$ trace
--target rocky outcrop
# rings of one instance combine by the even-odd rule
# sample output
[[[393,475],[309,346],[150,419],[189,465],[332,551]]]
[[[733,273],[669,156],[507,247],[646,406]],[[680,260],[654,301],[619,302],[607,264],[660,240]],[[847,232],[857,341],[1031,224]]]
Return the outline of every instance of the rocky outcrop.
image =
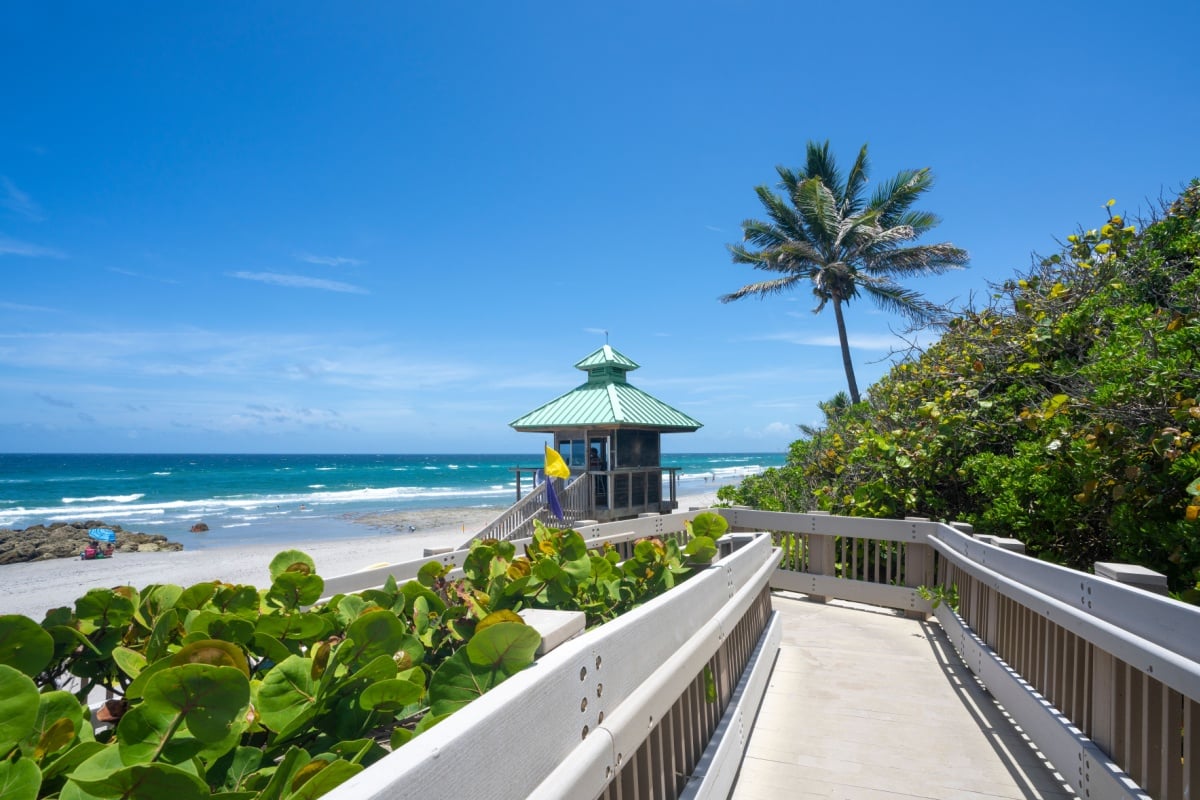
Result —
[[[87,521],[76,523],[56,523],[50,526],[37,525],[21,530],[0,529],[0,565],[57,558],[77,558],[92,540],[87,533],[91,528],[108,528],[116,534],[115,552],[173,551],[182,550],[184,545],[169,540],[161,534],[149,534],[126,531],[119,526],[97,521]]]

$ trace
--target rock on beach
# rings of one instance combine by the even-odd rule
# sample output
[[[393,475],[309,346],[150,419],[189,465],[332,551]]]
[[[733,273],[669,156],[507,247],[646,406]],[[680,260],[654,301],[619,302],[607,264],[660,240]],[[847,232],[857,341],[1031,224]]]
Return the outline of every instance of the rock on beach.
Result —
[[[63,558],[77,558],[92,540],[87,533],[91,528],[106,528],[114,531],[116,536],[115,549],[117,553],[167,551],[183,550],[183,544],[171,541],[162,535],[127,531],[119,526],[93,520],[77,523],[58,523],[50,526],[38,525],[19,530],[0,529],[0,565]]]

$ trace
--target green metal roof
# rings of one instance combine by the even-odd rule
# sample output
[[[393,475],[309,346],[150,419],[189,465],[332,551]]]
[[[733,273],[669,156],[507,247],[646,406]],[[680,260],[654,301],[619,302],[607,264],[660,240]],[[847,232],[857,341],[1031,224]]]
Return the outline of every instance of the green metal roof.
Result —
[[[702,427],[702,423],[629,384],[626,379],[626,372],[639,368],[637,364],[607,345],[581,360],[574,366],[589,373],[587,382],[510,423],[518,431],[550,431],[563,428],[582,427],[647,427],[665,431],[689,432]]]

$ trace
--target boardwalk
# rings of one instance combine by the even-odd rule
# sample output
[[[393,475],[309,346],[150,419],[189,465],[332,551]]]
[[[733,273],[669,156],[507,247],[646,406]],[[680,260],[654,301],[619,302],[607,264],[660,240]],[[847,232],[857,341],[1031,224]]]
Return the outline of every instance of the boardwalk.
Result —
[[[881,800],[885,798],[1022,798],[1073,798],[961,663],[936,622],[916,621],[887,610],[836,602],[824,605],[804,600],[802,595],[776,593],[772,603],[783,619],[783,643],[732,796],[738,800],[770,800],[805,798]]]

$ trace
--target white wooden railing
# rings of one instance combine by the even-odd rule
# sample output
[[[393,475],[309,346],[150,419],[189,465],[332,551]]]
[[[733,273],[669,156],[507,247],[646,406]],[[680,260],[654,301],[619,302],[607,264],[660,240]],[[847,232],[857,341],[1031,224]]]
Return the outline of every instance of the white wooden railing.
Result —
[[[934,612],[966,664],[1082,798],[1200,798],[1200,609],[1085,573],[1033,559],[947,525],[923,520],[882,520],[732,509],[722,512],[736,529],[771,530],[784,555],[770,585],[824,598],[859,601],[920,614],[933,610],[917,589],[940,587],[945,598],[957,593],[958,607],[942,602]]]
[[[1098,577],[1026,557],[951,526],[924,520],[887,520],[721,509],[735,531],[771,531],[722,541],[728,555],[711,569],[645,606],[566,645],[409,744],[329,797],[389,797],[403,775],[404,796],[474,796],[484,775],[488,796],[645,798],[724,797],[733,776],[766,670],[778,645],[778,622],[770,611],[767,588],[802,592],[814,600],[843,599],[898,609],[920,618],[933,612],[966,663],[1059,773],[1085,798],[1200,798],[1200,609]],[[695,514],[675,514],[579,528],[587,539],[611,538],[626,546],[643,535],[686,537],[684,522]],[[331,593],[380,584],[396,567],[330,580]],[[704,665],[710,666],[719,689],[719,704],[704,701]],[[921,593],[922,586],[949,599],[934,609]]]
[[[719,560],[675,588],[614,620],[561,645],[524,670],[328,794],[328,800],[380,800],[399,797],[577,798],[640,798],[727,797],[781,640],[781,626],[771,607],[768,584],[780,557],[767,533],[727,536],[721,540]],[[592,547],[604,540],[624,549],[647,535],[687,538],[684,523],[693,514],[660,516],[578,528]],[[326,580],[329,595],[380,586],[389,575],[401,581],[411,578],[429,558]],[[466,550],[436,555],[443,564],[460,565]]]

